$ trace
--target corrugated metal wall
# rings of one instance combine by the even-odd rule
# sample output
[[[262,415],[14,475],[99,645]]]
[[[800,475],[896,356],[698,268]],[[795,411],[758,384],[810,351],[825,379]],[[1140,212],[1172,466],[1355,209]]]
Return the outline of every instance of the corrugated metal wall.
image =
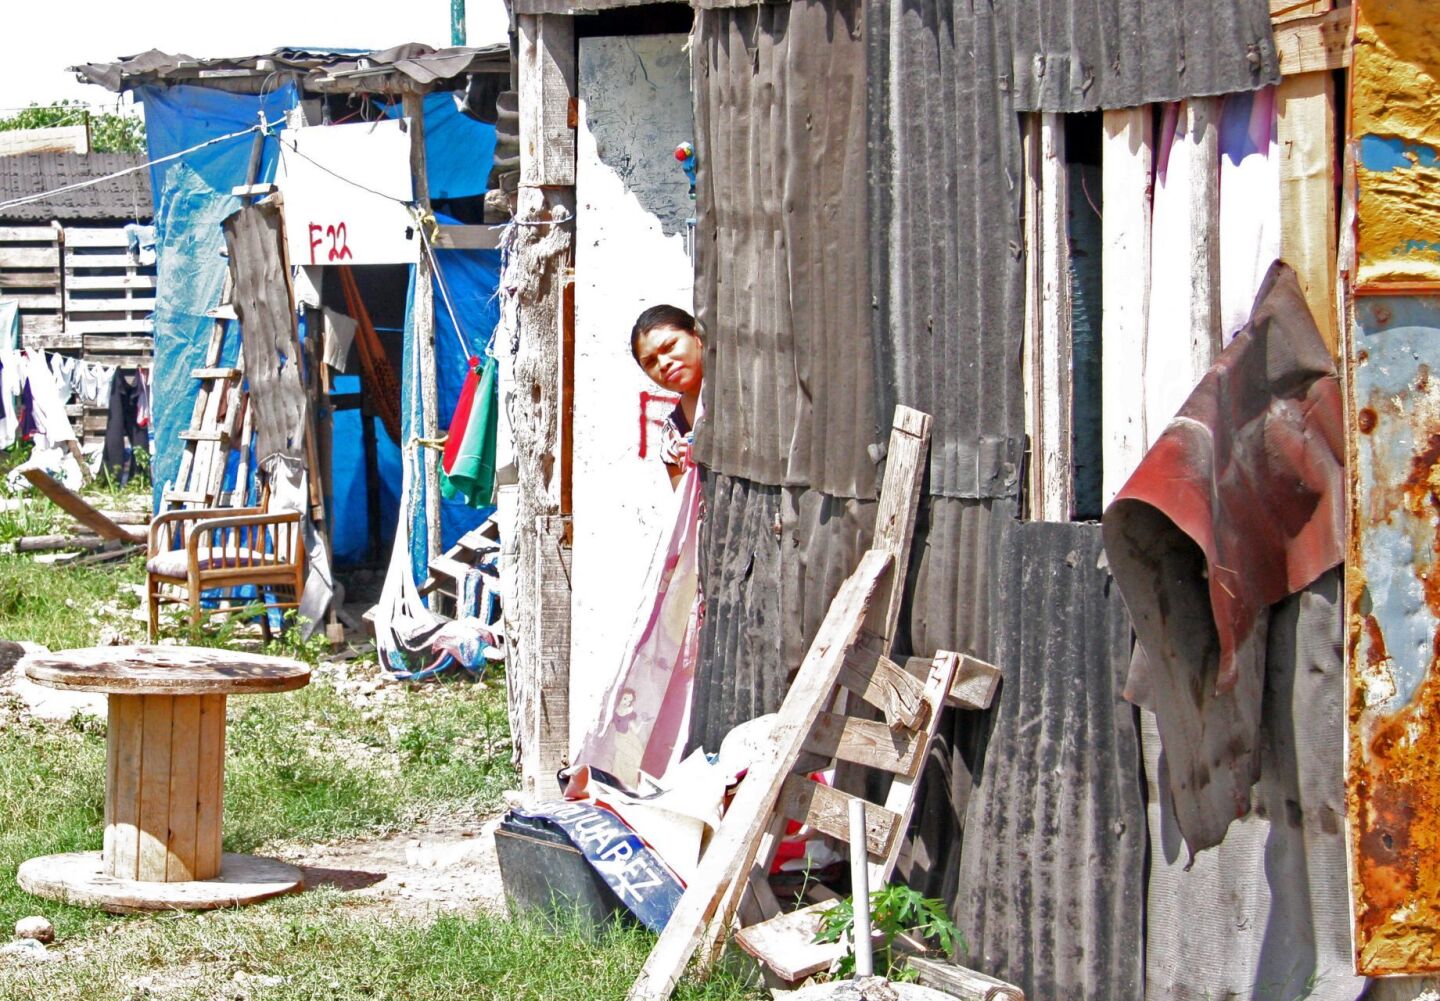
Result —
[[[1103,542],[1098,525],[1030,523],[1013,525],[1003,536],[993,587],[997,660],[1006,671],[988,737],[979,756],[959,866],[959,897],[951,910],[968,940],[970,965],[1021,986],[1028,997],[1121,1001],[1143,997],[1145,822],[1138,723],[1135,709],[1119,695],[1130,654],[1130,630],[1120,597],[1102,566]]]
[[[865,71],[859,0],[838,0],[697,11],[693,58],[699,150],[696,307],[707,334],[705,410],[696,438],[698,460],[719,472],[774,486],[811,487],[839,497],[874,498],[877,468],[866,449],[878,437],[872,387],[865,215]]]
[[[1065,112],[1124,107],[1251,90],[1280,81],[1279,66],[1272,35],[1268,0],[1023,0],[1009,0],[1002,5],[1007,9],[1013,56],[1013,78],[1001,82],[1013,93],[1016,110]]]
[[[867,8],[871,151],[869,201],[876,397],[880,415],[888,415],[899,402],[933,415],[929,493],[942,496],[979,498],[1015,495],[1024,448],[1020,362],[1024,315],[1024,290],[1020,129],[1007,93],[998,83],[1010,68],[1002,21],[987,4],[953,4],[940,0],[916,0],[906,3],[872,3]]]

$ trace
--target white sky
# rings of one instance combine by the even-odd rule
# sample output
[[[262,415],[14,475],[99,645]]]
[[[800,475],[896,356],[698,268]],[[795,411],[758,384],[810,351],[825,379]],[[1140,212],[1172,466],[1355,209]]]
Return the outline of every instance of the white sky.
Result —
[[[235,4],[201,0],[28,0],[6,5],[4,29],[0,29],[0,110],[0,115],[35,102],[43,104],[66,98],[113,108],[117,97],[99,86],[80,84],[65,67],[88,62],[102,62],[154,48],[201,57],[238,56],[265,52],[284,45],[382,49],[406,42],[420,42],[439,47],[450,44],[449,0],[249,0]],[[467,44],[480,45],[505,40],[507,25],[502,0],[467,0]]]

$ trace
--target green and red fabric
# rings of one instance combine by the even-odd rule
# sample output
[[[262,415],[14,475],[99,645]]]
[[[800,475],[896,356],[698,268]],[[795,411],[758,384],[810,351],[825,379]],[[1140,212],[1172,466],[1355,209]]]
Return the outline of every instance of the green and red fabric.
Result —
[[[477,358],[470,358],[470,368],[458,399],[442,458],[441,494],[444,498],[463,501],[473,507],[484,507],[490,504],[494,490],[498,412],[498,365],[494,357],[487,356],[483,363]]]

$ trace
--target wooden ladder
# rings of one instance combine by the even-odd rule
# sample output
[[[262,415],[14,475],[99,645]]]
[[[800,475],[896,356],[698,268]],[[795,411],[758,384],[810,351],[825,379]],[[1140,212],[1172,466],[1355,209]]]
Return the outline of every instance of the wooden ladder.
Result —
[[[734,917],[741,917],[741,945],[790,980],[829,965],[841,947],[810,944],[820,914],[813,909],[783,915],[766,877],[788,820],[796,820],[845,842],[851,794],[814,782],[808,775],[825,762],[837,760],[892,776],[883,803],[867,803],[865,844],[873,887],[884,885],[892,872],[913,807],[925,754],[947,698],[967,701],[993,687],[994,668],[971,658],[959,683],[962,657],[948,652],[899,664],[891,657],[930,430],[930,416],[899,406],[894,420],[872,546],[834,599],[784,701],[760,760],[752,763],[683,896],[627,997],[634,1001],[667,999],[693,956],[703,970],[713,963]],[[856,707],[857,698],[879,712],[883,721]]]
[[[243,345],[233,366],[221,366],[227,321],[233,318],[233,311],[228,305],[230,286],[228,275],[222,301],[227,302],[214,312],[216,317],[207,347],[204,367],[193,369],[191,374],[199,383],[189,428],[179,436],[185,444],[176,476],[162,493],[162,510],[244,505],[243,485],[235,496],[222,497],[223,482],[230,452],[239,449],[241,461],[237,484],[248,483],[248,443],[251,437],[252,421],[248,397],[243,388]]]

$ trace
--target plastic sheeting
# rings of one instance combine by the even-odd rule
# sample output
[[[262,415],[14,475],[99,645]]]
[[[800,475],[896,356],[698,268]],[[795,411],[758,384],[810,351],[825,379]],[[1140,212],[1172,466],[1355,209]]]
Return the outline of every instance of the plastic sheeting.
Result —
[[[214,320],[205,314],[219,304],[226,268],[221,222],[240,205],[229,191],[246,183],[254,137],[252,133],[201,148],[180,158],[151,166],[151,181],[157,204],[157,293],[154,316],[154,368],[152,434],[152,476],[157,507],[164,485],[176,475],[184,445],[178,436],[190,423],[197,385],[190,372],[202,366]],[[137,96],[145,106],[148,154],[154,160],[256,125],[262,112],[268,122],[280,118],[296,101],[295,87],[289,83],[262,97],[232,94],[195,87],[139,87]],[[266,138],[257,180],[272,179],[279,150],[273,138]]]

